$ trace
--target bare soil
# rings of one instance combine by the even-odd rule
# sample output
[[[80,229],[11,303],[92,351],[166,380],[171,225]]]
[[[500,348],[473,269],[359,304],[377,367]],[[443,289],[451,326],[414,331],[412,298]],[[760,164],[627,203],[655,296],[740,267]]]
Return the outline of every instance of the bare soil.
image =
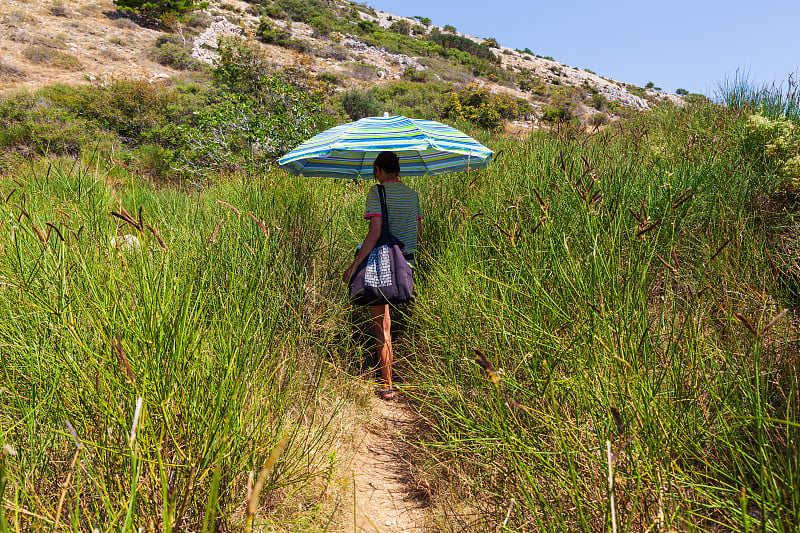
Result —
[[[426,503],[416,492],[409,474],[409,449],[401,437],[404,432],[412,428],[417,418],[406,404],[398,402],[386,402],[376,398],[372,400],[375,416],[356,452],[351,464],[351,474],[354,484],[354,507],[346,531],[350,533],[398,533],[426,531]]]

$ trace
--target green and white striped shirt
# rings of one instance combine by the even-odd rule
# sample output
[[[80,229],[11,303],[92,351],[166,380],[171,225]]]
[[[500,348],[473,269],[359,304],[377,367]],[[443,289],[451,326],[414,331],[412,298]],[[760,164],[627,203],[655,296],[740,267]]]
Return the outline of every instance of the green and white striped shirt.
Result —
[[[405,244],[404,255],[412,254],[416,251],[418,239],[418,221],[422,218],[420,210],[419,197],[415,191],[400,181],[388,181],[384,184],[389,222],[389,228],[392,234]],[[364,218],[369,219],[376,216],[381,216],[380,198],[377,185],[373,185],[368,191]]]

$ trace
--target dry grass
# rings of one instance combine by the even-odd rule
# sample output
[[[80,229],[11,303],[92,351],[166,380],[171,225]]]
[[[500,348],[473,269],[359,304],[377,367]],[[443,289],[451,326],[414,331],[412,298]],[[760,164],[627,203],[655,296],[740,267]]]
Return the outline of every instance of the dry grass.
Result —
[[[23,51],[23,56],[32,63],[43,64],[66,70],[82,70],[83,66],[77,57],[69,53],[60,51],[43,45],[35,45],[27,47]]]
[[[8,39],[12,41],[24,44],[59,49],[66,49],[66,38],[61,34],[50,35],[43,33],[32,33],[22,30],[12,32],[8,35]]]
[[[0,61],[0,80],[14,80],[23,79],[27,77],[26,73],[20,68],[10,64]]]
[[[40,24],[40,21],[32,15],[23,11],[12,11],[11,13],[7,14],[2,17],[2,23],[7,26],[18,28],[22,26],[35,25]]]

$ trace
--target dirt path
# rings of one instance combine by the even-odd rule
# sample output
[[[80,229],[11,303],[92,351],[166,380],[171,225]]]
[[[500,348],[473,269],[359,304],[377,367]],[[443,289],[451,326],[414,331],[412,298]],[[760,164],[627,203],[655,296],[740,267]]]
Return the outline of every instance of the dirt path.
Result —
[[[375,398],[374,405],[376,417],[375,422],[368,430],[356,453],[352,463],[352,471],[355,484],[355,512],[348,524],[347,531],[354,533],[398,533],[426,531],[424,505],[414,494],[407,471],[408,447],[398,438],[399,434],[415,422],[416,418],[406,405],[396,402],[385,402]]]

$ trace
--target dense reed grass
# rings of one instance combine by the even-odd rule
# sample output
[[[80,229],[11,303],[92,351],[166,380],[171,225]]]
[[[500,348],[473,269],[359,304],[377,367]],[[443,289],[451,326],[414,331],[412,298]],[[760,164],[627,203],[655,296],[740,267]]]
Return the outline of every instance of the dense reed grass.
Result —
[[[797,236],[797,217],[769,200],[775,179],[759,173],[737,142],[744,115],[715,105],[703,104],[680,109],[665,108],[592,134],[568,126],[523,141],[484,139],[502,153],[494,167],[473,174],[439,178],[427,186],[419,296],[404,347],[411,392],[430,429],[426,442],[420,442],[420,486],[428,488],[439,505],[441,530],[510,531],[705,531],[710,530],[793,531],[800,525],[799,420],[800,414],[796,301],[783,287],[775,237],[786,230]],[[479,368],[489,363],[501,373],[497,387]],[[485,353],[488,361],[474,360],[473,347]]]
[[[0,445],[3,451],[0,467],[0,531],[36,530],[113,531],[204,531],[237,529],[246,523],[255,530],[321,529],[336,516],[333,481],[339,450],[345,452],[350,420],[341,421],[359,395],[352,386],[337,384],[340,352],[323,348],[351,328],[343,319],[342,300],[330,298],[341,260],[338,238],[327,222],[339,199],[325,183],[312,184],[284,176],[259,182],[230,180],[200,193],[155,189],[143,182],[69,160],[44,160],[7,175],[1,180],[0,284]],[[337,390],[335,395],[322,395],[326,387]]]
[[[768,117],[774,119],[785,117],[796,122],[800,120],[800,88],[794,74],[788,77],[787,81],[781,84],[772,83],[759,86],[752,82],[746,72],[737,71],[733,77],[722,82],[718,89],[717,100],[732,109],[746,109],[759,112]]]

